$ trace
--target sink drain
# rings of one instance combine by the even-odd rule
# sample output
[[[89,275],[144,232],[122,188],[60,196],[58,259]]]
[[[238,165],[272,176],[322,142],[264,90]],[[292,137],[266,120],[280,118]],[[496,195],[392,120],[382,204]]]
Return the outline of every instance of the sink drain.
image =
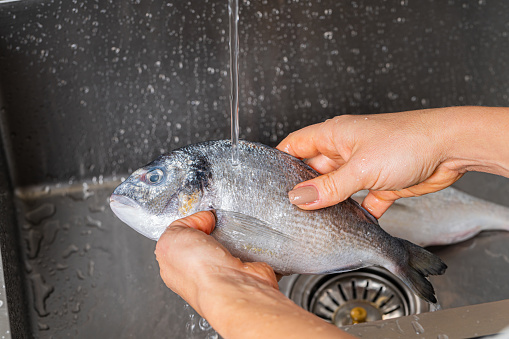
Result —
[[[356,323],[387,319],[425,312],[429,310],[429,304],[414,295],[411,290],[393,275],[384,269],[371,267],[345,273],[326,275],[296,275],[284,278],[280,283],[281,291],[303,308],[332,323],[339,327]]]

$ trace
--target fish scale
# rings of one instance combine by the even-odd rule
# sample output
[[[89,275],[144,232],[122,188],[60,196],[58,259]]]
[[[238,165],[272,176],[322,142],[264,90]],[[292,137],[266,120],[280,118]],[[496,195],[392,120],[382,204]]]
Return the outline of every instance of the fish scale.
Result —
[[[167,226],[177,219],[199,211],[216,210],[217,224],[211,235],[228,249],[232,254],[244,261],[262,261],[268,263],[276,272],[287,275],[295,273],[314,274],[340,272],[368,266],[380,266],[386,268],[399,277],[417,294],[426,300],[435,302],[433,287],[425,277],[429,274],[442,274],[447,267],[438,257],[407,241],[393,237],[380,228],[376,220],[357,203],[350,199],[333,206],[314,211],[301,210],[289,202],[287,193],[297,184],[315,177],[319,174],[301,161],[285,153],[261,144],[241,141],[238,146],[238,165],[231,166],[231,143],[228,139],[186,146],[162,156],[136,171],[113,191],[110,206],[120,219],[145,236],[157,240]],[[148,181],[146,177],[151,177],[154,182]]]

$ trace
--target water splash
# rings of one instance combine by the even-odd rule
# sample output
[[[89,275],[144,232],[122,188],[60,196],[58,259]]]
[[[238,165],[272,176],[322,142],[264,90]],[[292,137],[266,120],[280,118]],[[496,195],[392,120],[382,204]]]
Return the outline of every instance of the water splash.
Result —
[[[186,303],[184,306],[184,310],[188,313],[188,320],[186,323],[186,339],[216,339],[219,337],[217,333],[208,322],[208,321],[197,314],[190,305]]]
[[[204,331],[207,331],[211,329],[212,328],[211,326],[205,318],[200,318],[199,322],[199,328]]]

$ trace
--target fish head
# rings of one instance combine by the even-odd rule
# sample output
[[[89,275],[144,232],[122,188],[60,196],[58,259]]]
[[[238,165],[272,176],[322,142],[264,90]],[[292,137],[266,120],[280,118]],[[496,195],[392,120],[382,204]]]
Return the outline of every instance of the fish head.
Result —
[[[197,211],[206,183],[208,169],[199,158],[189,153],[175,151],[169,154],[161,156],[152,162],[134,172],[116,188],[110,198],[110,207],[119,219],[143,235],[156,241],[168,226],[177,219],[184,217]]]

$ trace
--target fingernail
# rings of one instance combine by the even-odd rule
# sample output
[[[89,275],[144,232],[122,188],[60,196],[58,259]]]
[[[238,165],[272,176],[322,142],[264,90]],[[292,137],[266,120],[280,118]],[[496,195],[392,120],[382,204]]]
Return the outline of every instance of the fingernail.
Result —
[[[293,190],[288,193],[289,199],[291,203],[297,205],[301,205],[310,203],[314,202],[318,200],[318,193],[317,189],[313,186],[304,186]]]

